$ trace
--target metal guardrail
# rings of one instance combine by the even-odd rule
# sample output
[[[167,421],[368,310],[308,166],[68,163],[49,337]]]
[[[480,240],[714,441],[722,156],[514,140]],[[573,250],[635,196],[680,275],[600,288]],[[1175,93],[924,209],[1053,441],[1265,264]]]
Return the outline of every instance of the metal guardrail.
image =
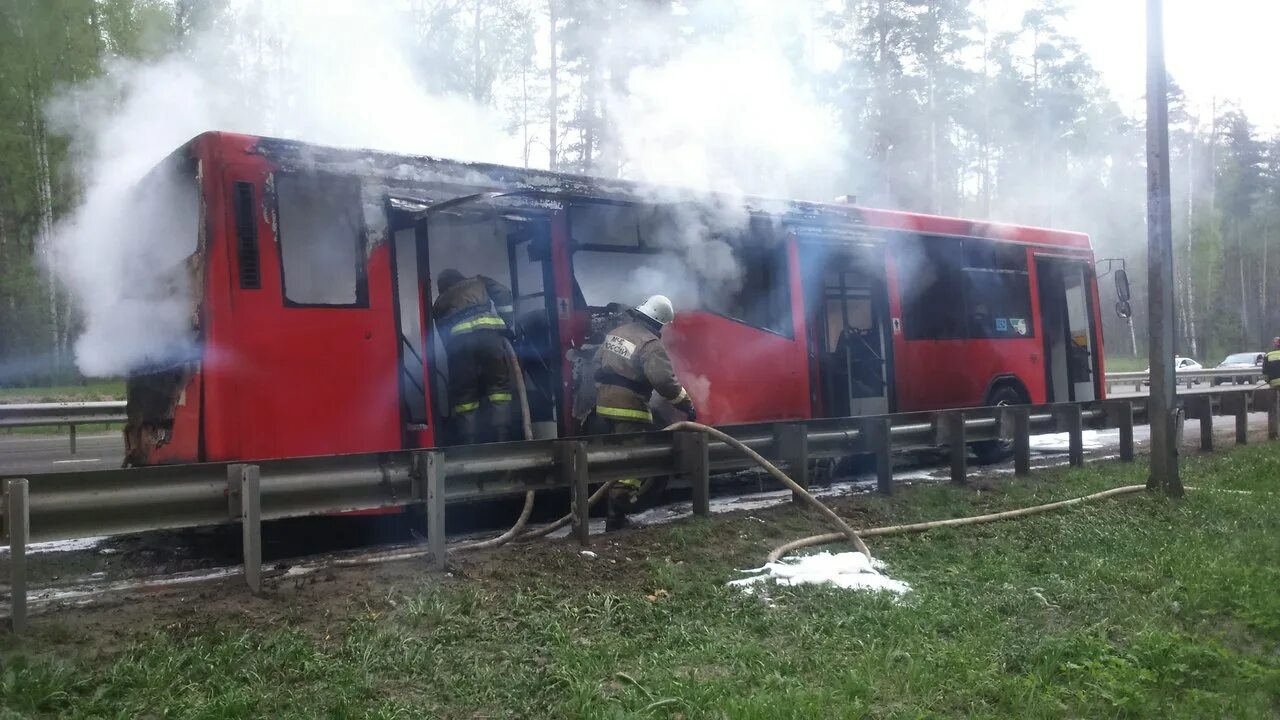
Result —
[[[77,425],[123,423],[127,421],[126,402],[121,401],[101,402],[8,404],[0,404],[0,428],[68,426],[69,432],[70,453],[75,454],[77,450]]]
[[[76,454],[76,429],[78,425],[94,424],[123,423],[127,421],[126,402],[122,401],[98,402],[21,404],[0,404],[0,429],[16,427],[65,426],[69,427],[70,453]],[[1185,384],[1187,388],[1206,380],[1218,380],[1229,383],[1239,380],[1255,383],[1262,379],[1261,368],[1248,371],[1227,371],[1212,369],[1177,372],[1178,385]],[[1145,372],[1116,372],[1105,375],[1105,383],[1109,395],[1116,386],[1133,385],[1135,392],[1143,392],[1150,375]]]
[[[1176,372],[1177,385],[1184,385],[1189,389],[1202,382],[1209,381],[1212,386],[1223,384],[1259,383],[1263,379],[1261,367],[1247,370],[1230,370],[1208,369]],[[1110,394],[1115,386],[1133,385],[1136,392],[1142,392],[1149,383],[1149,372],[1115,372],[1106,374],[1105,378],[1108,394]]]
[[[692,489],[694,514],[709,514],[709,474],[751,467],[751,463],[726,444],[695,431],[657,432],[337,456],[270,460],[253,463],[218,463],[42,474],[5,482],[2,538],[11,544],[11,617],[18,628],[25,613],[25,543],[29,540],[51,540],[241,522],[243,526],[247,577],[252,588],[260,579],[260,526],[261,520],[425,504],[428,518],[428,547],[437,567],[445,565],[444,507],[448,504],[554,488],[572,489],[575,535],[587,541],[587,483],[625,477],[669,476]],[[722,430],[788,469],[799,483],[807,484],[810,459],[868,453],[876,458],[878,490],[892,493],[891,451],[926,446],[950,446],[952,481],[966,482],[968,443],[1012,439],[1016,473],[1030,473],[1030,435],[1045,432],[1067,432],[1070,464],[1082,465],[1084,428],[1119,428],[1121,460],[1134,459],[1133,427],[1146,419],[1146,397],[1090,402],[974,409],[730,426]],[[1247,439],[1247,412],[1267,409],[1270,437],[1280,435],[1280,404],[1272,390],[1234,389],[1184,398],[1185,414],[1201,419],[1202,444],[1212,448],[1212,417],[1222,414],[1235,415],[1238,442]]]

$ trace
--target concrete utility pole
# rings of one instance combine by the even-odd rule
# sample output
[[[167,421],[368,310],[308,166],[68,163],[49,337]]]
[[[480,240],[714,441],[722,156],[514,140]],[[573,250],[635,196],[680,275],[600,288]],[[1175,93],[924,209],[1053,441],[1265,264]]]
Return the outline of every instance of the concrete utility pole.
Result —
[[[1148,489],[1162,488],[1168,496],[1182,496],[1184,491],[1180,480],[1176,431],[1176,387],[1174,362],[1174,282],[1172,249],[1167,80],[1164,58],[1162,0],[1147,0],[1147,98],[1148,272],[1150,334],[1149,350],[1151,390],[1149,400],[1149,417],[1151,429],[1151,472]]]

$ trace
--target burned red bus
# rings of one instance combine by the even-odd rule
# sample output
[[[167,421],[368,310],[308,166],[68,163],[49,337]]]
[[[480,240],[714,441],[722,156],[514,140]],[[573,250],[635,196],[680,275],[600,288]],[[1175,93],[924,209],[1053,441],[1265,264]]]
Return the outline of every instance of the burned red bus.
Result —
[[[711,195],[542,171],[346,149],[226,133],[206,133],[190,141],[156,171],[199,197],[189,225],[195,248],[188,265],[194,354],[138,371],[129,383],[128,464],[244,460],[420,448],[448,443],[447,365],[428,311],[435,298],[432,279],[443,267],[491,277],[513,289],[517,347],[539,436],[579,434],[573,411],[583,368],[610,313],[655,292],[672,297],[679,315],[663,336],[704,422],[725,424],[1017,403],[1093,400],[1104,395],[1099,301],[1089,237],[1076,233],[828,204]]]

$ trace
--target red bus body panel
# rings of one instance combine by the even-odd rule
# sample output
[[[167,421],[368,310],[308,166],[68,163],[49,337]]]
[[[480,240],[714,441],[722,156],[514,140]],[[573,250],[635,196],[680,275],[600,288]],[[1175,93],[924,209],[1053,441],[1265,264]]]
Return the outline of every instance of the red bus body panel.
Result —
[[[202,260],[197,308],[203,356],[187,381],[173,415],[172,439],[149,453],[151,463],[242,460],[384,451],[435,444],[436,427],[407,429],[401,417],[399,335],[390,244],[383,233],[366,232],[366,307],[288,306],[283,299],[281,260],[272,186],[274,174],[297,169],[281,166],[258,147],[263,138],[208,132],[190,143],[190,153],[200,164]],[[891,246],[894,233],[976,237],[1026,245],[1034,336],[1018,339],[909,341],[899,332],[892,332],[891,411],[910,411],[979,405],[996,379],[1016,378],[1036,404],[1047,397],[1035,254],[1041,252],[1093,262],[1089,239],[1085,234],[847,206],[819,206]],[[803,279],[796,236],[786,238],[791,321],[790,333],[778,334],[707,312],[681,311],[663,335],[677,371],[698,406],[700,421],[723,424],[809,418],[814,414],[819,379],[810,355]],[[561,355],[560,434],[573,433],[569,349],[584,343],[590,322],[585,310],[574,305],[571,253],[565,211],[555,208],[549,212],[557,330]],[[261,289],[242,289],[237,282],[236,227],[231,193],[235,182],[253,183]],[[890,252],[885,271],[890,317],[901,318],[900,283]],[[1098,356],[1103,344],[1096,282],[1089,289]],[[404,157],[405,164],[444,162]],[[509,169],[511,179],[531,171]],[[489,188],[477,182],[475,193]],[[1101,398],[1105,384],[1096,383]]]

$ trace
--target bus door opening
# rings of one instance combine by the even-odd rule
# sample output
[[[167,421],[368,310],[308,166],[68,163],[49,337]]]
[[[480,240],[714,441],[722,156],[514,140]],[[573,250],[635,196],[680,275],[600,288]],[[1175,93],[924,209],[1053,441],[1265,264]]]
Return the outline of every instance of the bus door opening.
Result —
[[[397,329],[400,404],[405,447],[422,447],[431,445],[429,433],[431,425],[428,405],[427,378],[428,366],[425,339],[427,316],[423,304],[423,293],[429,273],[426,254],[419,252],[419,229],[411,213],[397,207],[393,200],[388,207],[389,231],[391,235],[394,291],[394,307]]]
[[[886,332],[887,298],[884,274],[884,248],[858,245],[802,244],[801,257],[806,285],[806,316],[808,320],[811,364],[816,371],[815,408],[821,416],[836,417],[882,414],[889,412],[889,364],[887,360],[888,336]]]
[[[457,441],[451,420],[453,407],[448,390],[449,369],[443,338],[431,319],[431,308],[439,297],[434,278],[443,270],[451,267],[466,277],[484,275],[512,290],[515,310],[511,341],[521,366],[535,434],[539,436],[554,436],[559,411],[555,390],[560,383],[555,350],[558,346],[554,296],[545,291],[553,286],[550,245],[550,211],[524,208],[519,198],[478,197],[473,201],[423,213],[415,224],[416,250],[425,261],[419,266],[423,315],[427,329],[426,360],[432,419],[448,430],[436,436],[439,445]],[[508,437],[522,437],[518,403],[511,414],[514,427],[509,429]],[[490,427],[481,438],[496,435]],[[489,418],[482,416],[482,426]]]
[[[1090,289],[1093,275],[1088,262],[1050,257],[1036,257],[1036,266],[1043,333],[1047,396],[1048,402],[1089,401],[1097,399],[1096,382],[1097,358]]]

